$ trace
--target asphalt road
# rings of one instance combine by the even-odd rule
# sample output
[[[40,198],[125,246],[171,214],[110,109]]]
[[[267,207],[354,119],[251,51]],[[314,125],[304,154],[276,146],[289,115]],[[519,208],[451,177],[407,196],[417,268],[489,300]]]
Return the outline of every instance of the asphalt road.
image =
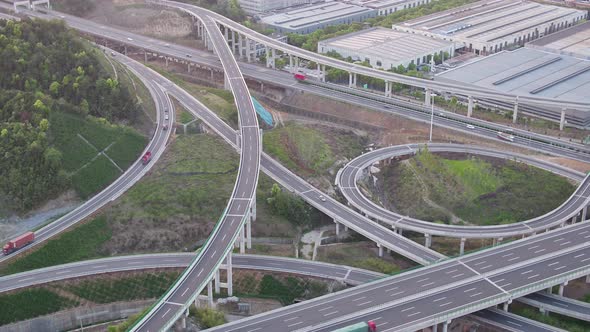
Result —
[[[170,135],[170,130],[164,131],[162,128],[166,121],[163,115],[168,112],[170,119],[174,119],[174,110],[171,102],[160,86],[154,82],[146,80],[140,73],[133,71],[145,84],[153,98],[157,111],[156,127],[150,141],[138,160],[133,163],[122,175],[106,188],[74,210],[62,217],[35,232],[35,242],[24,248],[9,255],[0,257],[0,263],[5,261],[21,253],[37,246],[87,217],[105,205],[121,196],[127,190],[143,177],[159,159],[165,149],[167,141]],[[142,165],[141,158],[147,150],[152,152],[152,160],[146,165]],[[114,58],[124,63],[131,61],[131,59],[120,56]]]
[[[149,3],[159,4],[183,10],[195,16],[202,15],[208,15],[216,21],[244,35],[253,40],[287,53],[291,55],[300,57],[308,60],[327,65],[331,67],[371,77],[378,78],[391,82],[397,82],[414,86],[464,95],[470,95],[476,97],[489,98],[512,102],[516,100],[516,95],[509,93],[489,90],[474,86],[469,86],[428,80],[411,77],[371,68],[339,60],[312,52],[281,42],[269,37],[256,32],[219,14],[201,8],[193,5],[174,1],[162,0],[148,0]],[[573,101],[557,101],[551,98],[526,96],[518,96],[520,102],[525,103],[533,102],[539,104],[543,104],[560,107],[569,107],[582,110],[589,110],[590,105],[586,103]]]
[[[427,148],[432,152],[443,152],[466,153],[510,160],[526,163],[555,173],[576,181],[582,181],[580,185],[567,201],[554,210],[542,216],[522,222],[506,225],[482,226],[467,226],[438,224],[420,220],[399,214],[379,206],[362,194],[357,184],[358,180],[367,173],[367,168],[379,161],[397,157],[402,157],[414,154],[425,146],[424,144],[412,144],[387,147],[368,152],[352,160],[340,170],[336,179],[337,184],[341,192],[350,204],[366,214],[394,227],[434,235],[463,238],[505,238],[545,231],[546,229],[557,226],[569,216],[578,213],[582,207],[588,205],[590,198],[590,179],[582,173],[545,161],[508,151],[500,151],[482,147],[450,144],[430,143]]]
[[[507,331],[516,332],[565,332],[567,331],[532,320],[524,318],[514,314],[495,309],[490,309],[488,310],[480,311],[473,314],[471,316],[485,323],[491,324],[497,327],[499,327]]]
[[[547,292],[538,292],[518,299],[517,301],[539,308],[543,308],[548,312],[552,312],[586,321],[590,321],[590,303],[579,301],[561,296],[545,293]]]
[[[211,331],[250,331],[257,329],[264,331],[328,331],[361,321],[374,320],[387,317],[387,324],[381,323],[380,331],[411,331],[432,325],[435,321],[439,322],[461,316],[547,288],[547,284],[555,284],[572,277],[573,273],[590,274],[590,223],[579,223],[555,231],[524,239],[500,246],[387,278],[337,293],[225,325]]]

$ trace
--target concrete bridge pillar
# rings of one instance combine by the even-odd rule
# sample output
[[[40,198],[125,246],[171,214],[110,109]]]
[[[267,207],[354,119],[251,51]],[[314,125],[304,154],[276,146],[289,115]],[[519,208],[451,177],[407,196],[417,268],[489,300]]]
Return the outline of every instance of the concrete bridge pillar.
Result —
[[[559,285],[558,294],[559,296],[563,296],[564,289],[565,285],[566,287],[568,283],[567,281]]]
[[[430,89],[425,89],[425,104],[426,106],[430,106],[431,100],[431,93]]]
[[[221,270],[217,269],[214,274],[214,285],[215,293],[218,294],[220,293],[221,284],[220,275],[220,271]]]
[[[266,46],[265,47],[266,63],[266,67],[269,68],[274,67],[274,57],[271,53],[270,47]]]
[[[320,65],[320,74],[319,72],[320,80],[321,82],[325,82],[325,65],[321,64],[323,65]]]
[[[292,75],[294,72],[294,65],[293,56],[291,55],[289,55],[289,71]]]
[[[357,74],[355,73],[350,72],[349,75],[349,88],[352,88],[357,86]]]
[[[391,97],[392,95],[392,82],[386,81],[385,82],[385,97]]]
[[[436,324],[432,326],[432,332],[437,332],[438,330],[438,324]]]
[[[401,228],[396,229],[398,230],[398,233],[400,236],[403,235],[403,229]]]
[[[378,248],[378,255],[379,257],[383,257],[383,246],[381,244],[377,244]]]
[[[238,57],[241,58],[244,56],[244,52],[243,51],[244,48],[243,43],[243,36],[240,34],[238,34]]]
[[[294,59],[294,63],[295,69],[294,67],[294,72],[298,72],[299,70],[299,61],[300,63],[299,57],[295,57]]]
[[[47,9],[51,9],[50,1],[48,0],[34,0],[32,1],[31,2],[31,8],[32,10],[36,10],[37,7],[44,5],[46,5],[46,6]]]
[[[466,238],[461,238],[460,243],[460,255],[461,257],[464,253]]]
[[[246,237],[245,234],[245,225],[242,225],[240,229],[240,254],[245,254]]]
[[[546,289],[546,291],[548,294],[552,294],[553,288],[554,287],[550,287]]]
[[[513,112],[513,123],[515,123],[517,122],[518,110],[518,97],[517,95],[516,99]]]
[[[452,320],[449,320],[443,323],[443,332],[448,332],[448,326],[450,325],[451,321]]]
[[[212,280],[210,280],[207,285],[207,295],[209,307],[211,307],[211,309],[214,305],[213,298],[213,293]]]
[[[336,227],[336,235],[339,236],[340,232],[340,225],[334,218],[334,222]]]
[[[510,300],[508,301],[504,303],[503,302],[503,307],[502,309],[506,312],[508,312],[509,306],[512,302],[512,300]]]
[[[548,313],[542,306],[541,308],[540,306],[539,311],[543,316],[547,316],[548,314]]]
[[[17,14],[19,12],[19,8],[22,7],[26,8],[27,9],[31,9],[30,3],[29,0],[20,1],[16,0],[18,1],[14,1],[13,6],[14,6],[14,10]]]
[[[232,258],[232,254],[230,251],[226,257],[226,264],[227,278],[227,282],[228,296],[233,296],[233,273]]]
[[[566,109],[564,107],[561,111],[560,124],[560,131],[563,131],[564,128],[566,123],[565,118],[566,113]]]
[[[585,221],[586,219],[587,210],[588,206],[585,206],[582,210],[582,215],[581,222]]]
[[[586,275],[585,281],[586,283],[590,283],[590,275]]]
[[[468,109],[467,116],[470,117],[472,116],[474,104],[474,100],[472,96],[468,96]]]
[[[432,236],[430,234],[426,234],[424,235],[425,237],[425,246],[426,248],[430,248],[431,246],[432,240]]]

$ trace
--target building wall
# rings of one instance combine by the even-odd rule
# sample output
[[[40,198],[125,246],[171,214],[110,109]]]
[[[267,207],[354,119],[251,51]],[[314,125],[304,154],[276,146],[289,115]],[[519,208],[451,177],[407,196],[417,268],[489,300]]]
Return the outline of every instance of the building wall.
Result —
[[[320,2],[325,0],[238,0],[241,7],[246,13],[251,14],[257,14],[271,11],[290,7],[305,4]]]
[[[429,3],[434,0],[412,0],[403,3],[393,4],[382,7],[376,8],[378,17],[379,16],[383,16],[391,14],[401,10],[412,8]]]
[[[445,52],[449,54],[449,58],[453,56],[455,50],[454,45],[433,49],[425,53],[415,54],[404,59],[396,59],[388,58],[386,54],[379,56],[367,53],[329,45],[320,41],[318,44],[318,53],[326,54],[331,51],[335,51],[345,58],[351,57],[354,61],[368,61],[370,65],[374,68],[387,70],[395,68],[401,65],[407,68],[412,63],[416,65],[428,64],[427,60],[429,56],[432,57],[437,54],[442,57]]]
[[[368,19],[376,16],[376,11],[371,10],[360,13],[332,18],[320,21],[315,23],[302,26],[297,28],[293,28],[279,25],[274,25],[271,23],[267,23],[268,26],[271,27],[281,34],[293,33],[302,34],[308,34],[313,32],[319,29],[322,29],[333,25],[350,24],[354,22],[362,22]]]

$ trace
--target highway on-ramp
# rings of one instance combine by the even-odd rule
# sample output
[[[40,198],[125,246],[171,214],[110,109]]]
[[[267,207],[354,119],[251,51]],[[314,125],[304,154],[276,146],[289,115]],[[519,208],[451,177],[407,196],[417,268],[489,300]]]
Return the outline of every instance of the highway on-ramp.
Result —
[[[168,113],[170,119],[174,119],[174,110],[171,102],[168,96],[158,84],[142,77],[140,72],[133,72],[139,77],[149,90],[155,104],[157,112],[156,127],[150,141],[141,156],[149,150],[152,154],[152,160],[146,165],[142,165],[141,158],[136,161],[118,178],[113,183],[72,211],[60,218],[43,227],[35,232],[35,242],[24,248],[9,255],[0,257],[0,263],[10,259],[15,256],[37,246],[91,215],[110,202],[115,200],[144,176],[158,160],[164,151],[171,132],[170,130],[163,130],[163,125],[170,121],[165,119],[164,114]],[[125,61],[121,55],[118,60]]]
[[[434,235],[463,238],[505,238],[540,232],[559,225],[567,219],[576,216],[583,207],[589,204],[590,190],[590,178],[584,174],[556,164],[512,152],[474,146],[439,143],[411,144],[386,147],[362,154],[345,165],[338,173],[336,182],[340,191],[350,204],[369,216],[384,222],[394,227]],[[544,215],[525,221],[506,225],[484,226],[467,226],[438,224],[405,216],[386,209],[378,205],[362,194],[357,182],[367,173],[370,166],[380,161],[395,158],[402,158],[416,154],[419,150],[425,148],[434,153],[457,153],[505,159],[524,163],[550,171],[581,183],[574,193],[560,206]]]

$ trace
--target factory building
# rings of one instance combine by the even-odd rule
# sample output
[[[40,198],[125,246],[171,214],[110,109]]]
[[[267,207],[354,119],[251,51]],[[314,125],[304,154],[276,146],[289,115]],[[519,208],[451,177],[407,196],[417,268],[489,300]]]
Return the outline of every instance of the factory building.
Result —
[[[391,14],[396,12],[402,10],[413,8],[429,3],[434,0],[340,0],[341,2],[345,2],[365,7],[376,10],[378,16],[382,16]]]
[[[264,13],[296,6],[315,3],[319,2],[323,2],[325,0],[238,0],[240,7],[247,13],[253,15]]]
[[[393,26],[394,30],[403,31],[454,42],[457,48],[464,48],[477,54],[487,55],[509,48],[521,46],[530,41],[571,26],[585,19],[587,15],[585,11],[569,8],[541,4],[528,1],[502,0],[484,0],[401,23]]]
[[[590,96],[587,92],[590,85],[590,60],[583,59],[562,54],[525,47],[512,51],[505,51],[486,57],[481,57],[476,60],[439,74],[435,76],[435,81],[446,82],[458,84],[473,85],[493,91],[507,92],[522,96],[534,96],[579,102],[590,103]],[[521,106],[522,112],[531,114],[553,121],[565,123],[571,126],[586,128],[590,126],[590,113],[569,109],[546,109],[529,105],[529,107]],[[511,109],[514,105],[508,105],[507,109]]]
[[[586,22],[555,33],[536,40],[527,44],[527,47],[578,57],[590,60],[590,22]]]
[[[407,68],[410,64],[419,65],[428,63],[430,59],[436,55],[442,59],[445,53],[452,57],[455,48],[452,42],[392,30],[385,28],[373,28],[321,41],[318,44],[318,53],[327,53],[334,50],[345,58],[350,57],[356,61],[368,61],[372,67],[387,70],[395,68],[401,65]]]
[[[289,33],[308,34],[331,25],[348,24],[355,22],[361,22],[365,20],[376,16],[376,10],[355,5],[338,2],[327,2],[298,8],[284,12],[262,17],[260,22],[274,29],[279,33],[284,34]]]

